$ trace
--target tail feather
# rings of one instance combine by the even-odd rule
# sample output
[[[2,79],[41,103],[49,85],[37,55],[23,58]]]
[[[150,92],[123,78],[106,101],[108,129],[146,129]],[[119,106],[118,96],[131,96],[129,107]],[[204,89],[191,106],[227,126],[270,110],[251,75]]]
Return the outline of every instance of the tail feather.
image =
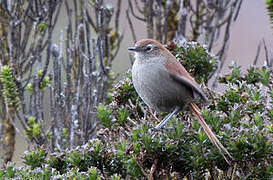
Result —
[[[233,158],[229,153],[227,150],[221,143],[209,127],[205,121],[202,117],[200,111],[200,110],[195,103],[191,102],[190,104],[189,102],[189,106],[191,110],[197,118],[202,127],[212,143],[217,147],[224,158],[229,165],[231,165],[231,160],[232,162]],[[225,156],[227,155],[228,157]]]

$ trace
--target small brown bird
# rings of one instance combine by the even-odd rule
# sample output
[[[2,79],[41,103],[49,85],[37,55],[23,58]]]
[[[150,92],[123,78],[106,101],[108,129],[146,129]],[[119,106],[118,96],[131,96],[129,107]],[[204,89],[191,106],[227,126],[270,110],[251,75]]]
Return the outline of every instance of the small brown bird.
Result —
[[[136,90],[139,95],[148,106],[160,112],[170,112],[156,127],[156,129],[160,129],[172,116],[188,106],[196,117],[211,141],[219,150],[228,164],[231,164],[232,157],[229,153],[216,137],[204,120],[201,115],[200,110],[193,101],[195,97],[200,96],[205,103],[208,103],[208,100],[200,88],[198,84],[190,75],[182,65],[176,59],[163,45],[156,41],[151,39],[144,39],[137,42],[134,47],[129,47],[128,50],[135,52],[135,59],[132,70],[133,83]]]

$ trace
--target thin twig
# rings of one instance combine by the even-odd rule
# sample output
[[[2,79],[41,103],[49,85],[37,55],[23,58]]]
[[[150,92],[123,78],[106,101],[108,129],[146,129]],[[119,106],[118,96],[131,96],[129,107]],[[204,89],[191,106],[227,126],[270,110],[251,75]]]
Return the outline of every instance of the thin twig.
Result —
[[[239,4],[237,8],[234,16],[233,21],[236,21],[240,11],[243,0],[240,0],[239,3]]]
[[[132,22],[129,15],[129,14],[128,10],[129,12],[128,8],[126,11],[126,15],[129,25],[132,35],[134,43],[136,42],[136,37],[135,30],[133,26]]]
[[[117,9],[115,17],[115,31],[117,32],[119,29],[119,21],[120,17],[119,19],[121,7],[121,0],[117,0]]]
[[[131,0],[128,0],[129,7],[133,16],[137,19],[145,22],[147,20],[144,18],[142,18],[138,16],[134,13],[134,9],[132,5]]]
[[[265,58],[266,66],[269,66],[271,64],[269,59],[268,50],[264,39],[263,37],[263,42],[265,54]]]
[[[260,52],[261,46],[261,42],[259,42],[256,55],[254,60],[253,65],[256,65],[257,63]]]

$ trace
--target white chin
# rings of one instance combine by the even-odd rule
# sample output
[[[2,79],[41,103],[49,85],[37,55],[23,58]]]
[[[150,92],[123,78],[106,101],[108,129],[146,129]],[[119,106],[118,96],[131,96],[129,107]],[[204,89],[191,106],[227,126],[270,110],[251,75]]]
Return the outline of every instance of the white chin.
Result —
[[[136,60],[139,56],[140,55],[136,52],[135,51],[134,57]]]

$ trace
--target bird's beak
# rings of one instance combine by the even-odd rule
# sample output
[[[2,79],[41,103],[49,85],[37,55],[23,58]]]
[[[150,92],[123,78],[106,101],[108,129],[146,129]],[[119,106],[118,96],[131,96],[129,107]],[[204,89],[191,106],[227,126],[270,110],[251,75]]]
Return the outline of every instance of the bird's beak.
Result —
[[[135,52],[139,51],[139,48],[134,46],[135,47],[128,47],[129,52],[130,51],[134,51]]]

